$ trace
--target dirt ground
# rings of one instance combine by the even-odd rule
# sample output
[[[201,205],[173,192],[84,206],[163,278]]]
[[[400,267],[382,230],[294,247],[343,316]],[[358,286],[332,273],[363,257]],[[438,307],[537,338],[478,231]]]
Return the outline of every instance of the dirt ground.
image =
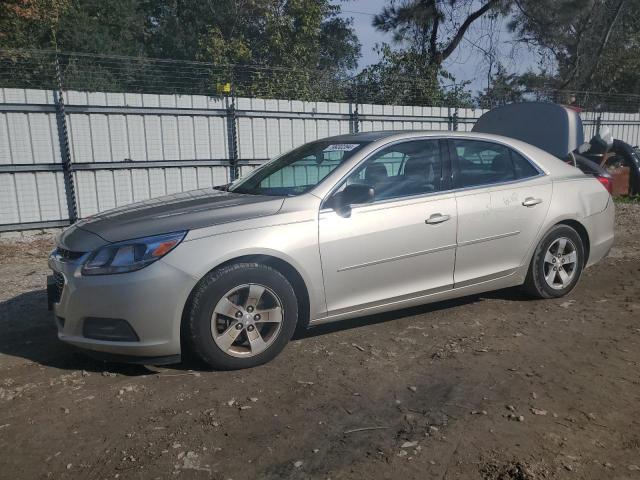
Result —
[[[608,258],[586,271],[578,287],[566,299],[531,301],[514,289],[320,327],[293,341],[274,362],[258,368],[235,372],[210,372],[195,362],[169,367],[140,367],[95,363],[58,342],[43,288],[51,237],[0,244],[0,477],[10,479],[71,478],[94,479],[200,478],[229,479],[277,478],[365,479],[634,479],[640,477],[640,205],[619,205],[616,244]]]

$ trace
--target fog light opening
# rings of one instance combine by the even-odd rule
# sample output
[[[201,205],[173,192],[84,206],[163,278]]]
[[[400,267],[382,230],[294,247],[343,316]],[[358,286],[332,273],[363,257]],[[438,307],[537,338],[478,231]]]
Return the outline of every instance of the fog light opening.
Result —
[[[139,338],[132,326],[125,319],[117,319],[97,317],[89,317],[84,320],[83,327],[83,335],[85,338],[97,340],[119,342],[138,342]]]

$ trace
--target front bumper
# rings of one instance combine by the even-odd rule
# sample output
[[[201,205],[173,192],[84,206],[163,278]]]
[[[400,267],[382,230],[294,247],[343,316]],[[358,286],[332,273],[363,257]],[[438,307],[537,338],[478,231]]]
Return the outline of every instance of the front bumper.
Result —
[[[184,306],[196,280],[185,272],[160,260],[138,271],[122,274],[87,276],[81,275],[80,270],[84,257],[74,262],[65,261],[53,255],[49,259],[49,265],[58,279],[56,284],[48,287],[52,300],[52,307],[56,321],[59,339],[78,348],[99,354],[103,359],[114,359],[118,357],[123,361],[137,361],[145,363],[164,363],[168,360],[180,360],[180,325]],[[130,325],[137,338],[129,341],[116,341],[87,338],[85,324],[86,319],[122,319]],[[60,286],[60,278],[64,279]]]

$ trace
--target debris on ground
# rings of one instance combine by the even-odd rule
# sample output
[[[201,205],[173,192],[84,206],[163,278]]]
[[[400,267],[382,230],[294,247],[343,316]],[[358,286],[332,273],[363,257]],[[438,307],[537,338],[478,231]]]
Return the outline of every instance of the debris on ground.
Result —
[[[372,480],[421,477],[496,480],[529,480],[584,478],[636,478],[640,473],[638,454],[640,436],[633,428],[640,388],[633,366],[640,364],[638,312],[640,308],[640,206],[617,205],[616,238],[610,256],[585,271],[579,284],[565,299],[528,301],[517,288],[327,325],[320,325],[294,339],[272,363],[251,369],[231,372],[212,371],[186,357],[183,365],[158,367],[105,364],[87,358],[58,341],[56,329],[46,305],[45,282],[50,241],[7,248],[0,239],[0,412],[0,471],[13,480],[40,478],[176,478],[366,478]]]

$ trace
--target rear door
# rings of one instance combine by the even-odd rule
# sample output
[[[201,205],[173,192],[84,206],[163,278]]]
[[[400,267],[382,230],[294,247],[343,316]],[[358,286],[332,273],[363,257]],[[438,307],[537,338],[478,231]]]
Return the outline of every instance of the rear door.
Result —
[[[454,277],[456,287],[493,279],[512,273],[526,261],[525,256],[532,244],[546,216],[550,203],[552,188],[551,180],[522,155],[503,144],[471,139],[450,139],[449,143],[453,164],[453,181],[455,186],[458,214],[457,248]]]

